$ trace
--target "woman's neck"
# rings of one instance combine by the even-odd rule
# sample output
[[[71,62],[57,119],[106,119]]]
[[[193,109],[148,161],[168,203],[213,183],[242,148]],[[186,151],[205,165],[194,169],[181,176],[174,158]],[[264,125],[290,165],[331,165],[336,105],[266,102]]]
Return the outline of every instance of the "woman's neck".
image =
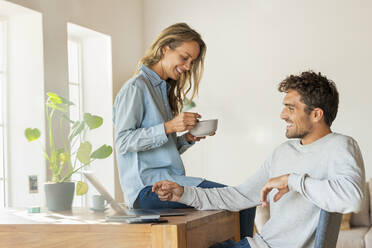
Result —
[[[162,65],[160,61],[154,65],[150,66],[151,69],[158,74],[161,79],[166,80],[169,78],[165,76],[165,72]]]

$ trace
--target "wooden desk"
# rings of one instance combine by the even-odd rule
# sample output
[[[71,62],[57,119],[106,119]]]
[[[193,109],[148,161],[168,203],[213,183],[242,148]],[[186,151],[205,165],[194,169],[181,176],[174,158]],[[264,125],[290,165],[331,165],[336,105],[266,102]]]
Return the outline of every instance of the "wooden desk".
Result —
[[[187,216],[167,217],[168,223],[156,224],[127,224],[121,223],[105,222],[105,216],[113,213],[95,213],[87,209],[78,208],[68,212],[43,212],[39,214],[29,214],[24,210],[8,209],[0,210],[0,247],[14,248],[16,247],[39,248],[43,247],[48,248],[81,248],[85,247],[94,248],[126,248],[131,247],[146,248],[144,247],[162,248],[166,247],[173,248],[204,248],[221,241],[232,238],[236,241],[239,240],[239,214],[226,211],[198,211],[191,209],[186,209]]]

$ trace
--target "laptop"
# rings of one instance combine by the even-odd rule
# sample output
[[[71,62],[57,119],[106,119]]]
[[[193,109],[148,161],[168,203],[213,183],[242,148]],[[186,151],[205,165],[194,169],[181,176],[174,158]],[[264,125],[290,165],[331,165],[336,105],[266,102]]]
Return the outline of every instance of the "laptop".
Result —
[[[124,207],[115,201],[109,193],[98,180],[91,171],[84,171],[83,174],[88,180],[97,190],[105,199],[111,206],[116,213],[114,216],[109,217],[114,219],[131,218],[136,218],[134,217],[145,219],[159,219],[160,216],[164,217],[165,216],[182,216],[187,214],[181,209],[128,209]]]

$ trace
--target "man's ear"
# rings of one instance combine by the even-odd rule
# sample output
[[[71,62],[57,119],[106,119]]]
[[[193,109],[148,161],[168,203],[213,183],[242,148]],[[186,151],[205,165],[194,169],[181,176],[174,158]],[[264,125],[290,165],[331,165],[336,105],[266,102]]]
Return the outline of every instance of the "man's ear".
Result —
[[[322,109],[320,108],[315,108],[314,110],[313,108],[311,115],[314,122],[319,122],[324,119],[324,113]]]

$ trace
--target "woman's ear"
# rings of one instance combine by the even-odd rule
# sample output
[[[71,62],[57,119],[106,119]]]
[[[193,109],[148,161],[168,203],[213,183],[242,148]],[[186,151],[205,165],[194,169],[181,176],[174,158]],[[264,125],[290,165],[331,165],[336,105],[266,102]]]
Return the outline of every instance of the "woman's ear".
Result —
[[[166,52],[167,51],[170,49],[168,45],[166,45],[162,47],[161,49],[163,56]]]
[[[323,119],[324,115],[324,113],[322,109],[320,108],[315,108],[312,112],[312,118],[314,122],[319,122]]]

